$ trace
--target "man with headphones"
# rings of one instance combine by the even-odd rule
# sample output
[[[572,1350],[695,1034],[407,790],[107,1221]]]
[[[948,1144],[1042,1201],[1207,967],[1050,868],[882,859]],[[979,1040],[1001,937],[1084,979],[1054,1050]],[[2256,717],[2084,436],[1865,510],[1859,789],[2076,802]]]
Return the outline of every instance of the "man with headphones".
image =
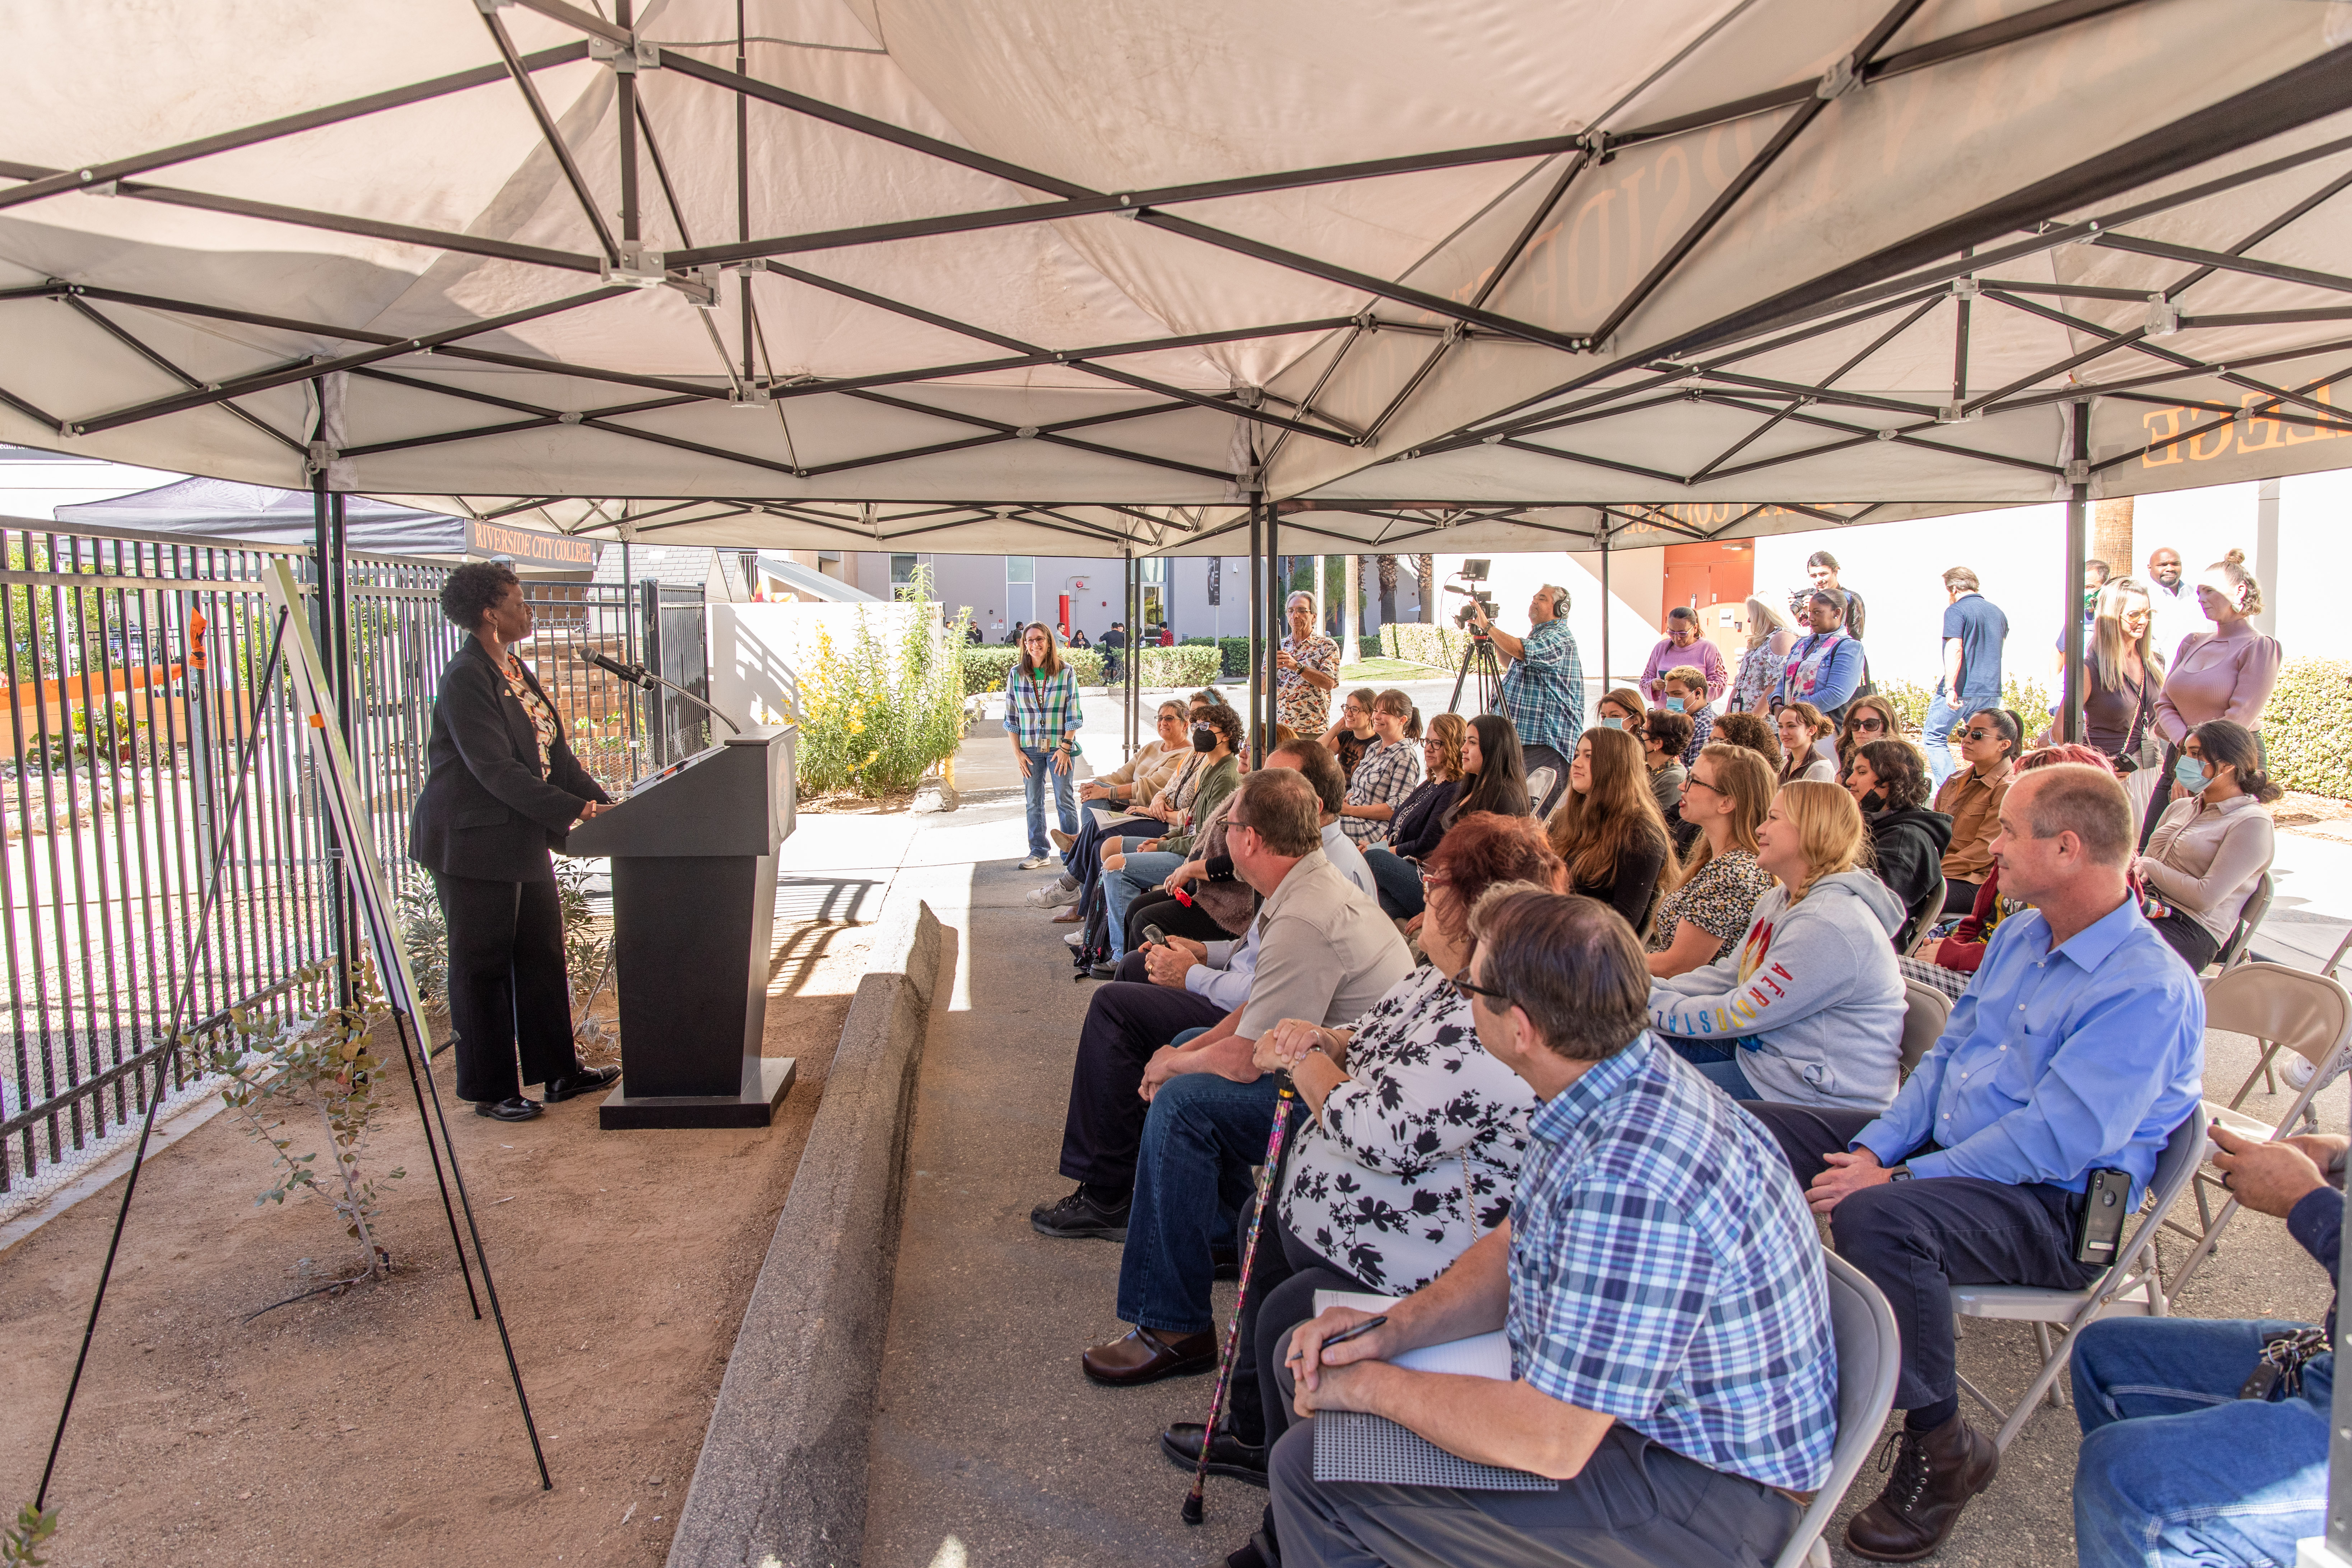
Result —
[[[1528,774],[1547,766],[1554,770],[1551,787],[1536,805],[1538,817],[1547,816],[1567,784],[1569,764],[1584,725],[1584,679],[1578,647],[1565,620],[1570,599],[1567,588],[1548,583],[1538,587],[1528,605],[1530,630],[1523,639],[1495,626],[1475,597],[1469,607],[1475,629],[1491,637],[1497,654],[1512,661],[1502,676],[1498,708],[1517,732]]]

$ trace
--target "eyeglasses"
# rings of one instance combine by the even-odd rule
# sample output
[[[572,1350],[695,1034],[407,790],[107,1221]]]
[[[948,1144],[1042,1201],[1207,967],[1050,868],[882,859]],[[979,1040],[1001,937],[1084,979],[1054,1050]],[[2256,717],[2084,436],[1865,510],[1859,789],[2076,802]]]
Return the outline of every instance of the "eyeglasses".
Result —
[[[1713,793],[1721,794],[1725,793],[1707,781],[1694,774],[1687,778],[1685,784],[1685,792],[1692,788],[1705,788]]]
[[[1883,719],[1875,718],[1862,718],[1855,721],[1854,728],[1857,732],[1882,732],[1886,727]]]
[[[1470,1001],[1475,996],[1484,996],[1500,1005],[1496,1010],[1516,1005],[1511,997],[1501,992],[1478,985],[1467,979],[1470,970],[1466,966],[1453,977],[1451,984],[1458,995],[1465,1001]]]

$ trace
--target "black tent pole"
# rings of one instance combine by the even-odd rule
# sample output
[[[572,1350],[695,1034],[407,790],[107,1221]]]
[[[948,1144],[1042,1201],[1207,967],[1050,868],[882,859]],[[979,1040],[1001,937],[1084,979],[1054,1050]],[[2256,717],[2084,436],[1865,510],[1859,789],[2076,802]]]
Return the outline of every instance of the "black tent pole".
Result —
[[[1250,563],[1249,567],[1248,667],[1249,687],[1255,688],[1266,658],[1264,651],[1265,564],[1262,552],[1263,530],[1257,498],[1252,497],[1249,516]],[[1263,766],[1272,742],[1262,722],[1262,710],[1253,701],[1253,766]]]
[[[2089,471],[2089,422],[2091,405],[2087,399],[2074,402],[2072,458],[2067,468],[2070,490],[2067,509],[2063,672],[2061,679],[2059,739],[2066,742],[2080,742],[2084,733],[2082,680],[2084,623],[2081,597],[2086,574]]]
[[[1269,589],[1262,607],[1266,627],[1262,672],[1262,710],[1265,748],[1269,752],[1277,742],[1278,705],[1276,698],[1276,660],[1284,621],[1283,605],[1287,590],[1279,570],[1278,513],[1276,506],[1261,489],[1258,500],[1265,519],[1265,546],[1269,562]]]

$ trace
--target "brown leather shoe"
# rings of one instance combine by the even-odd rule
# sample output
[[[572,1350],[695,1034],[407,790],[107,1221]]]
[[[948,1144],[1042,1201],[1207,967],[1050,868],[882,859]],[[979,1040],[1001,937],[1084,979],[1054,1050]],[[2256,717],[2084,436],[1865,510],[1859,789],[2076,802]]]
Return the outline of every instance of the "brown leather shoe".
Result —
[[[1086,918],[1086,912],[1080,904],[1074,903],[1066,907],[1062,910],[1052,917],[1051,923],[1076,923]]]
[[[1081,1357],[1082,1371],[1093,1381],[1118,1386],[1136,1386],[1166,1377],[1210,1371],[1215,1366],[1220,1350],[1214,1330],[1189,1335],[1165,1335],[1139,1326],[1118,1340],[1089,1349]]]
[[[1991,1440],[1973,1431],[1958,1415],[1943,1425],[1925,1433],[1901,1431],[1889,1439],[1894,1474],[1878,1498],[1850,1520],[1845,1531],[1846,1546],[1858,1556],[1879,1562],[1912,1562],[1933,1553],[1943,1544],[1969,1500],[1990,1487],[1998,1470],[2000,1455]],[[1882,1451],[1881,1468],[1887,1464],[1886,1451]]]

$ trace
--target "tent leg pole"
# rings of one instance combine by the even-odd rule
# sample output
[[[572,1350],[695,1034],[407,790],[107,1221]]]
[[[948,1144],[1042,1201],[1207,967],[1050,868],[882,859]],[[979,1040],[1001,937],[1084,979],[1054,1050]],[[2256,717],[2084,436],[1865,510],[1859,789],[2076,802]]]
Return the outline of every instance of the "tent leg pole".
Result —
[[[1269,590],[1263,607],[1266,626],[1261,677],[1263,723],[1266,749],[1269,752],[1277,742],[1278,704],[1276,698],[1276,658],[1284,616],[1282,605],[1288,593],[1279,569],[1278,516],[1275,506],[1260,491],[1260,503],[1265,520],[1265,546],[1269,562]]]
[[[2065,743],[2080,742],[2084,733],[2083,698],[2084,621],[2080,598],[2086,574],[2090,401],[2078,400],[2073,404],[2072,480],[2067,509],[2064,602],[2064,658],[2059,700],[2060,712],[2059,739]]]
[[[1605,515],[1601,523],[1602,533],[1600,542],[1601,628],[1600,648],[1601,652],[1600,686],[1603,693],[1611,689],[1610,679],[1612,600],[1611,596],[1610,549]]]
[[[1252,498],[1249,518],[1250,561],[1249,567],[1248,667],[1250,686],[1255,687],[1266,657],[1263,649],[1265,626],[1265,580],[1262,523],[1256,500]],[[1263,766],[1272,742],[1261,720],[1261,711],[1253,701],[1253,766]]]

